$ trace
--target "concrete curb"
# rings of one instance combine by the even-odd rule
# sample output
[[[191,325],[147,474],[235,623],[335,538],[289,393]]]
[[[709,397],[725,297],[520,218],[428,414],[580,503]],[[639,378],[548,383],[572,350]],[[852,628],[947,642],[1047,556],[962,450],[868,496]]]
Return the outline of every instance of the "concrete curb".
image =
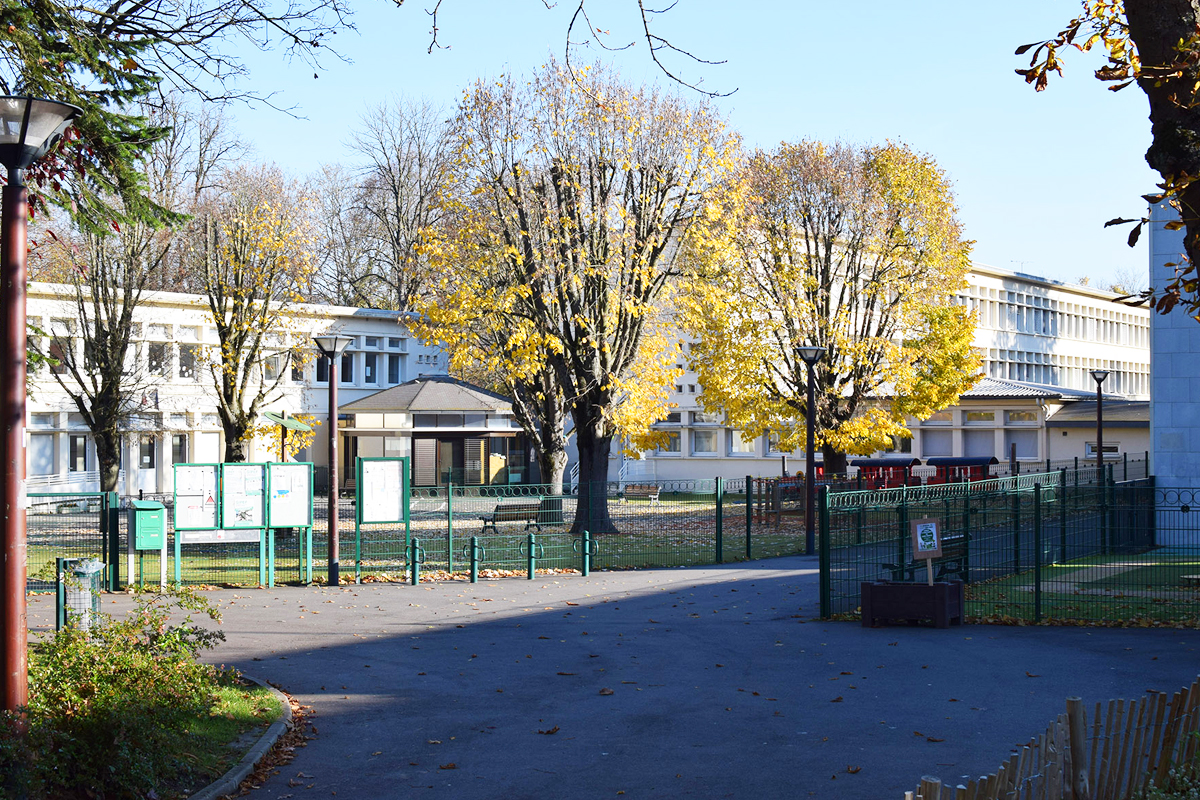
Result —
[[[199,792],[190,795],[189,800],[211,800],[234,793],[240,784],[292,723],[292,712],[289,698],[277,689],[254,677],[243,674],[241,677],[267,689],[280,701],[282,712],[281,718],[272,724],[240,761],[220,778]]]

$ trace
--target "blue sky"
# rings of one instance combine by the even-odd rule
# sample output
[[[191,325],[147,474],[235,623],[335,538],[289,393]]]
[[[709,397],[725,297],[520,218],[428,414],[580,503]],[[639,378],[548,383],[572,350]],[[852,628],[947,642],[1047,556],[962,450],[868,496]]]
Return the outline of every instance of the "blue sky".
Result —
[[[951,178],[967,236],[975,240],[975,261],[1071,283],[1086,275],[1101,283],[1125,273],[1146,274],[1146,247],[1127,248],[1127,229],[1102,229],[1104,220],[1144,214],[1142,195],[1153,190],[1157,177],[1143,161],[1150,136],[1146,98],[1135,86],[1113,94],[1090,75],[1100,59],[1075,53],[1068,62],[1066,77],[1037,94],[1012,72],[1027,61],[1012,54],[1017,45],[1049,37],[1079,10],[1078,0],[1018,0],[1005,4],[968,1],[772,0],[680,0],[654,30],[704,58],[728,60],[722,66],[697,66],[677,58],[669,64],[714,90],[738,92],[715,101],[750,147],[770,148],[781,141],[808,138],[862,142],[900,140],[934,157]],[[276,92],[275,103],[293,107],[300,120],[271,109],[233,107],[236,130],[254,146],[257,159],[272,160],[297,175],[314,175],[325,163],[355,164],[345,145],[366,110],[396,96],[422,97],[444,105],[449,116],[460,93],[473,80],[506,72],[528,74],[553,55],[561,58],[566,28],[576,2],[561,0],[548,11],[540,0],[444,0],[439,17],[441,49],[428,54],[431,0],[409,0],[399,9],[389,0],[354,0],[358,33],[338,34],[337,45],[351,63],[326,58],[318,79],[303,62],[288,62],[277,53],[251,54],[248,88]],[[640,23],[635,0],[588,0],[592,23],[610,31],[613,45],[636,40]],[[631,80],[665,83],[640,42],[628,51],[605,55]],[[593,60],[593,51],[576,51],[579,60]]]

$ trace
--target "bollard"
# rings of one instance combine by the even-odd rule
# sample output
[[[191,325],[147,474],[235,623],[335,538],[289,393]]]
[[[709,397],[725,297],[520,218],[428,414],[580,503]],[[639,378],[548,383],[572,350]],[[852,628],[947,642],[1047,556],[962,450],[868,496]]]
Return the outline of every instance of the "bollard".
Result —
[[[589,532],[585,529],[582,533],[582,575],[586,577],[590,574],[591,560],[591,552],[592,540]]]
[[[537,559],[536,550],[537,544],[535,534],[528,532],[526,545],[527,565],[527,580],[533,580],[535,576],[536,564]]]
[[[411,574],[410,583],[415,586],[419,584],[420,580],[420,566],[424,561],[425,555],[424,551],[420,546],[420,540],[416,537],[412,537],[410,544],[410,550],[409,555]]]
[[[469,582],[473,584],[478,583],[479,562],[486,557],[484,549],[480,546],[478,536],[471,536],[469,545],[463,547],[463,553],[469,563]]]

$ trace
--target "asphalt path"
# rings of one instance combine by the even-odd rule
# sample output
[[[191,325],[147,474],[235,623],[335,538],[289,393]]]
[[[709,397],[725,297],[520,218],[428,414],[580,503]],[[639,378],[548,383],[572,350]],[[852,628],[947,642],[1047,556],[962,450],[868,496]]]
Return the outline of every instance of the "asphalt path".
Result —
[[[227,640],[210,658],[272,682],[313,708],[317,737],[253,796],[263,798],[555,798],[896,798],[928,773],[954,783],[995,770],[1014,748],[1044,730],[1073,694],[1089,703],[1181,688],[1200,674],[1200,631],[996,626],[862,628],[859,624],[819,622],[816,559],[792,557],[716,567],[630,571],[428,584],[225,590],[208,592],[221,611]],[[30,626],[52,624],[52,597],[31,602]],[[124,596],[105,596],[105,610],[119,611],[130,604]]]

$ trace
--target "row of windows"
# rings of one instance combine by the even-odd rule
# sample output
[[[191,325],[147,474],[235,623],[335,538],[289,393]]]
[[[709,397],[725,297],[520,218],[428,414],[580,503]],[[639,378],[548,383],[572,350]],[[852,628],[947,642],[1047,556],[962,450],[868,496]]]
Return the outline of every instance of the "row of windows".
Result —
[[[1086,391],[1095,391],[1095,383],[1090,373],[1091,369],[1107,369],[1110,373],[1104,384],[1104,392],[1109,393],[1131,395],[1149,395],[1149,364],[1016,351],[990,350],[984,372],[990,377],[1041,384]]]
[[[969,287],[970,296],[959,295],[956,299],[957,303],[977,313],[979,327],[990,329],[1140,347],[1149,347],[1149,321],[1147,316],[1111,309],[1073,303],[1059,303],[1055,300],[1012,292],[1001,291],[998,299],[996,290],[985,290],[980,287]]]
[[[720,429],[701,429],[687,431],[688,447],[687,451],[690,455],[703,456],[717,456],[720,451]],[[758,439],[754,437],[747,438],[738,430],[726,429],[725,444],[725,454],[731,456],[755,456],[758,451]],[[680,455],[683,451],[684,432],[671,431],[666,434],[667,441],[654,452],[658,454]],[[775,452],[768,441],[767,446],[768,452]]]
[[[991,410],[967,410],[958,410],[960,424],[971,426],[994,426],[997,418],[996,412]],[[1004,410],[1001,415],[1005,425],[1029,426],[1038,424],[1038,412],[1029,410]],[[954,424],[955,409],[944,409],[933,414],[921,423],[922,426],[946,426]]]
[[[32,434],[29,439],[28,456],[29,472],[30,476],[56,475],[56,436],[52,434]],[[68,434],[67,439],[67,470],[72,473],[87,471],[93,467],[94,453],[90,436],[83,434]],[[157,457],[156,437],[149,435],[141,435],[138,442],[136,469],[154,469],[158,466]],[[171,435],[171,464],[179,464],[188,462],[188,435],[182,433]]]

